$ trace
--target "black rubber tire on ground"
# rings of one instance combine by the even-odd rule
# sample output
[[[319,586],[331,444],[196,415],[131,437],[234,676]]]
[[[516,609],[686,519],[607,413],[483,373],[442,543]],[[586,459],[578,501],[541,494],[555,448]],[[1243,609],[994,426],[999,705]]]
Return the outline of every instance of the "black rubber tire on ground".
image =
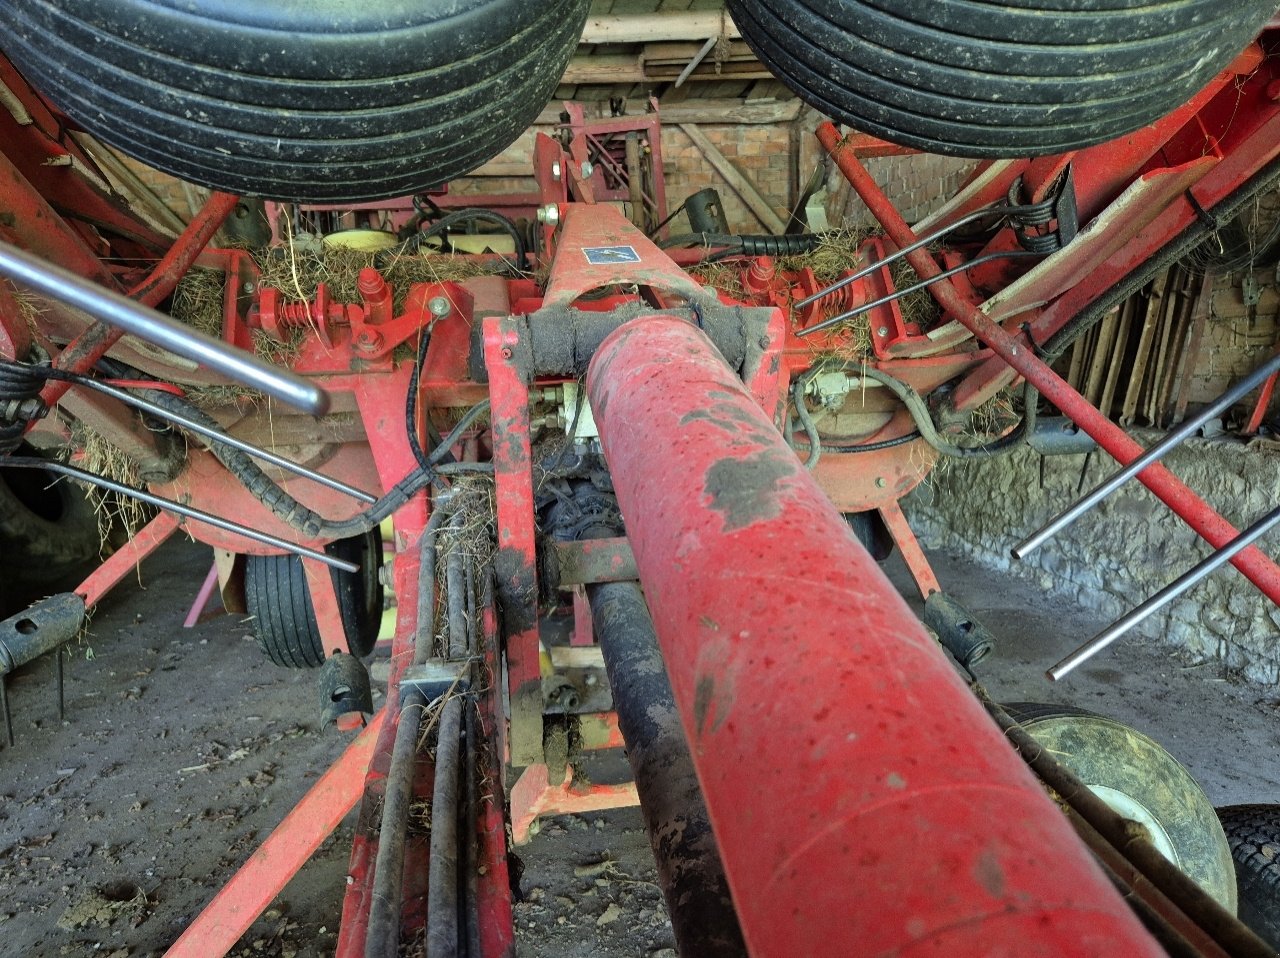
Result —
[[[271,556],[246,556],[245,573],[245,596],[247,612],[253,617],[255,634],[263,651],[275,665],[293,668],[321,667],[327,655],[319,630],[301,559],[294,555]],[[377,571],[381,564],[382,543],[380,531],[376,527],[367,534],[334,542],[325,550],[332,555],[359,564],[360,570],[354,574],[332,569],[344,630],[351,653],[360,658],[372,652],[380,626],[384,595]]]
[[[1233,914],[1237,906],[1235,871],[1228,842],[1211,803],[1191,774],[1175,758],[1148,736],[1123,724],[1088,711],[1067,706],[1030,703],[1011,703],[1002,706],[1031,736],[1116,811],[1145,825],[1169,859]]]
[[[230,192],[278,199],[341,202],[402,196],[436,186],[472,170],[509,146],[545,106],[578,43],[589,0],[452,0],[448,3],[398,0],[361,4],[345,0],[271,0],[265,3],[216,0],[7,0],[0,47],[44,94],[96,136],[134,158],[189,181]]]
[[[875,561],[882,562],[889,558],[893,551],[895,543],[890,532],[877,511],[868,510],[860,512],[843,513],[844,518],[859,541]]]
[[[749,45],[778,78],[816,109],[859,130],[931,152],[968,157],[1013,157],[1055,154],[1112,139],[1151,122],[1183,104],[1247,45],[1275,9],[1275,0],[1148,0],[1136,8],[1131,0],[728,0],[728,8]]]
[[[0,592],[28,591],[30,587],[42,587],[50,591],[73,578],[78,580],[88,567],[100,559],[102,545],[95,506],[85,490],[69,480],[41,470],[0,470]],[[36,455],[36,451],[24,446],[18,451],[18,455]]]
[[[1280,804],[1247,804],[1219,808],[1218,813],[1231,848],[1236,870],[1239,899],[1239,918],[1272,947],[1280,951]]]

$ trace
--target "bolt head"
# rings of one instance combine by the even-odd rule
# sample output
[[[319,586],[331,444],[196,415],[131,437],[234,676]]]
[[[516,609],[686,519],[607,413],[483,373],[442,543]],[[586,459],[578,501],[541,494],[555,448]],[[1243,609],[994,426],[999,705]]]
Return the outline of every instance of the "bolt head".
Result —
[[[428,310],[435,318],[442,318],[446,316],[451,312],[452,306],[448,298],[444,296],[436,296],[431,298],[428,304]]]
[[[552,172],[553,179],[559,181],[562,176],[562,168],[559,161],[553,163],[551,170]]]
[[[887,336],[888,332],[887,327],[880,326],[877,330],[877,335],[882,337]]]
[[[877,477],[875,480],[875,484],[877,488],[884,488],[887,484],[887,480],[883,477]]]
[[[557,205],[553,204],[549,204],[538,209],[537,214],[538,221],[544,225],[553,226],[557,225],[559,221],[559,209]]]
[[[594,166],[588,161],[584,161],[581,166],[581,175],[583,179],[588,179],[594,174]]]
[[[503,347],[501,351],[502,358],[508,360],[512,358],[513,354],[512,350],[508,347]]]

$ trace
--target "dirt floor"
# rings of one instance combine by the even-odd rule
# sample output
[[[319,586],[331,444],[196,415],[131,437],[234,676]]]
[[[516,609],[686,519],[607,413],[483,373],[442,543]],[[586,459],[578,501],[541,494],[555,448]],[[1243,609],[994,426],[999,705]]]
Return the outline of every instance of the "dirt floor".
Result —
[[[41,659],[9,680],[18,745],[0,750],[0,956],[145,956],[161,953],[344,746],[342,734],[320,731],[314,675],[270,667],[237,617],[219,615],[187,631],[180,624],[209,564],[207,550],[177,542],[142,567],[143,588],[131,580],[96,612],[89,639],[67,660],[66,721],[58,722],[53,659]],[[1215,804],[1280,800],[1280,692],[1236,683],[1212,663],[1197,664],[1130,638],[1060,685],[1045,682],[1042,669],[1097,630],[1097,617],[947,556],[934,556],[939,578],[1004,641],[979,674],[998,699],[1070,702],[1113,716],[1153,735],[1197,775]],[[533,958],[670,958],[674,947],[639,815],[629,811],[549,820],[523,850],[525,900],[516,907],[521,955]],[[237,946],[238,956],[325,956],[333,954],[350,836],[348,821]],[[891,560],[889,569],[901,588],[907,586],[901,567]]]

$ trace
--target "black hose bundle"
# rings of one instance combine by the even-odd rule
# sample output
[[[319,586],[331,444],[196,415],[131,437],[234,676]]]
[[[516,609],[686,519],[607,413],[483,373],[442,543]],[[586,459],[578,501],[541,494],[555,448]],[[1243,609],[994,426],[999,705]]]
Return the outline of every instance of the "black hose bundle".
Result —
[[[821,243],[820,234],[755,235],[700,233],[675,235],[661,244],[663,248],[686,246],[721,247],[712,257],[716,259],[739,255],[750,256],[784,256],[799,255],[811,252]]]
[[[397,254],[416,254],[427,239],[444,234],[452,227],[465,223],[480,221],[494,224],[513,238],[515,249],[517,268],[522,271],[527,270],[527,247],[519,226],[508,218],[491,210],[479,208],[466,208],[447,214],[425,229],[415,230],[398,246],[379,254],[374,263],[381,268],[385,268],[389,256]]]
[[[815,423],[805,404],[805,394],[812,379],[821,372],[840,371],[875,381],[889,389],[906,407],[916,425],[916,431],[905,436],[860,446],[826,447],[841,452],[867,452],[891,447],[920,438],[942,455],[957,458],[988,458],[1008,453],[1021,443],[1027,435],[1028,423],[1026,418],[1007,434],[978,446],[958,446],[943,439],[937,429],[925,399],[910,385],[874,367],[852,362],[813,367],[801,375],[792,386],[792,397],[798,419],[809,440],[810,452],[805,464],[810,470],[816,466],[823,448]]]
[[[279,519],[309,538],[320,539],[343,539],[368,532],[409,501],[413,495],[440,477],[454,473],[487,471],[490,467],[482,463],[444,463],[449,450],[475,421],[487,411],[490,402],[486,399],[470,408],[444,440],[429,454],[423,455],[419,466],[364,512],[345,520],[330,520],[303,505],[280,486],[245,452],[211,439],[210,451],[246,488],[254,498],[263,503]],[[165,410],[185,417],[210,429],[221,431],[221,425],[201,409],[185,399],[161,390],[141,389],[148,401]],[[40,382],[49,378],[73,382],[82,381],[87,377],[51,368],[0,361],[0,377],[21,381],[23,374],[36,377],[38,395]],[[98,365],[110,375],[141,379],[137,370],[105,358]]]
[[[4,362],[0,364],[0,455],[10,454],[18,448],[30,422],[42,417],[47,410],[39,396],[45,377],[44,372],[48,367],[20,363]]]

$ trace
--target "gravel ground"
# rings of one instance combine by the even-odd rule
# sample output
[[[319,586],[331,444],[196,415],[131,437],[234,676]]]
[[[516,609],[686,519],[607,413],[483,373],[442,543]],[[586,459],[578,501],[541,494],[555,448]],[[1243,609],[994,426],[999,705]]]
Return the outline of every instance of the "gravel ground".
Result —
[[[314,675],[270,667],[238,618],[221,614],[188,631],[180,623],[208,565],[208,551],[188,543],[173,543],[144,565],[140,581],[128,581],[96,612],[88,639],[67,660],[67,720],[58,722],[52,658],[27,666],[9,681],[18,745],[0,753],[0,955],[145,957],[161,953],[344,746],[342,734],[319,731]],[[1237,683],[1211,663],[1188,662],[1138,639],[1127,640],[1062,684],[1049,685],[1042,669],[1103,625],[1088,612],[1045,597],[1018,580],[998,579],[951,556],[933,556],[941,582],[1005,640],[981,676],[998,698],[1071,702],[1131,723],[1159,740],[1198,776],[1215,804],[1280,799],[1280,732],[1277,691]],[[547,819],[532,842],[522,849],[524,901],[515,906],[522,957],[670,958],[674,946],[638,811]],[[233,953],[248,956],[326,956],[332,954],[352,830],[349,819],[294,880]],[[905,589],[903,570],[891,560],[890,575]],[[591,768],[593,776],[617,774],[617,758],[612,767]]]

